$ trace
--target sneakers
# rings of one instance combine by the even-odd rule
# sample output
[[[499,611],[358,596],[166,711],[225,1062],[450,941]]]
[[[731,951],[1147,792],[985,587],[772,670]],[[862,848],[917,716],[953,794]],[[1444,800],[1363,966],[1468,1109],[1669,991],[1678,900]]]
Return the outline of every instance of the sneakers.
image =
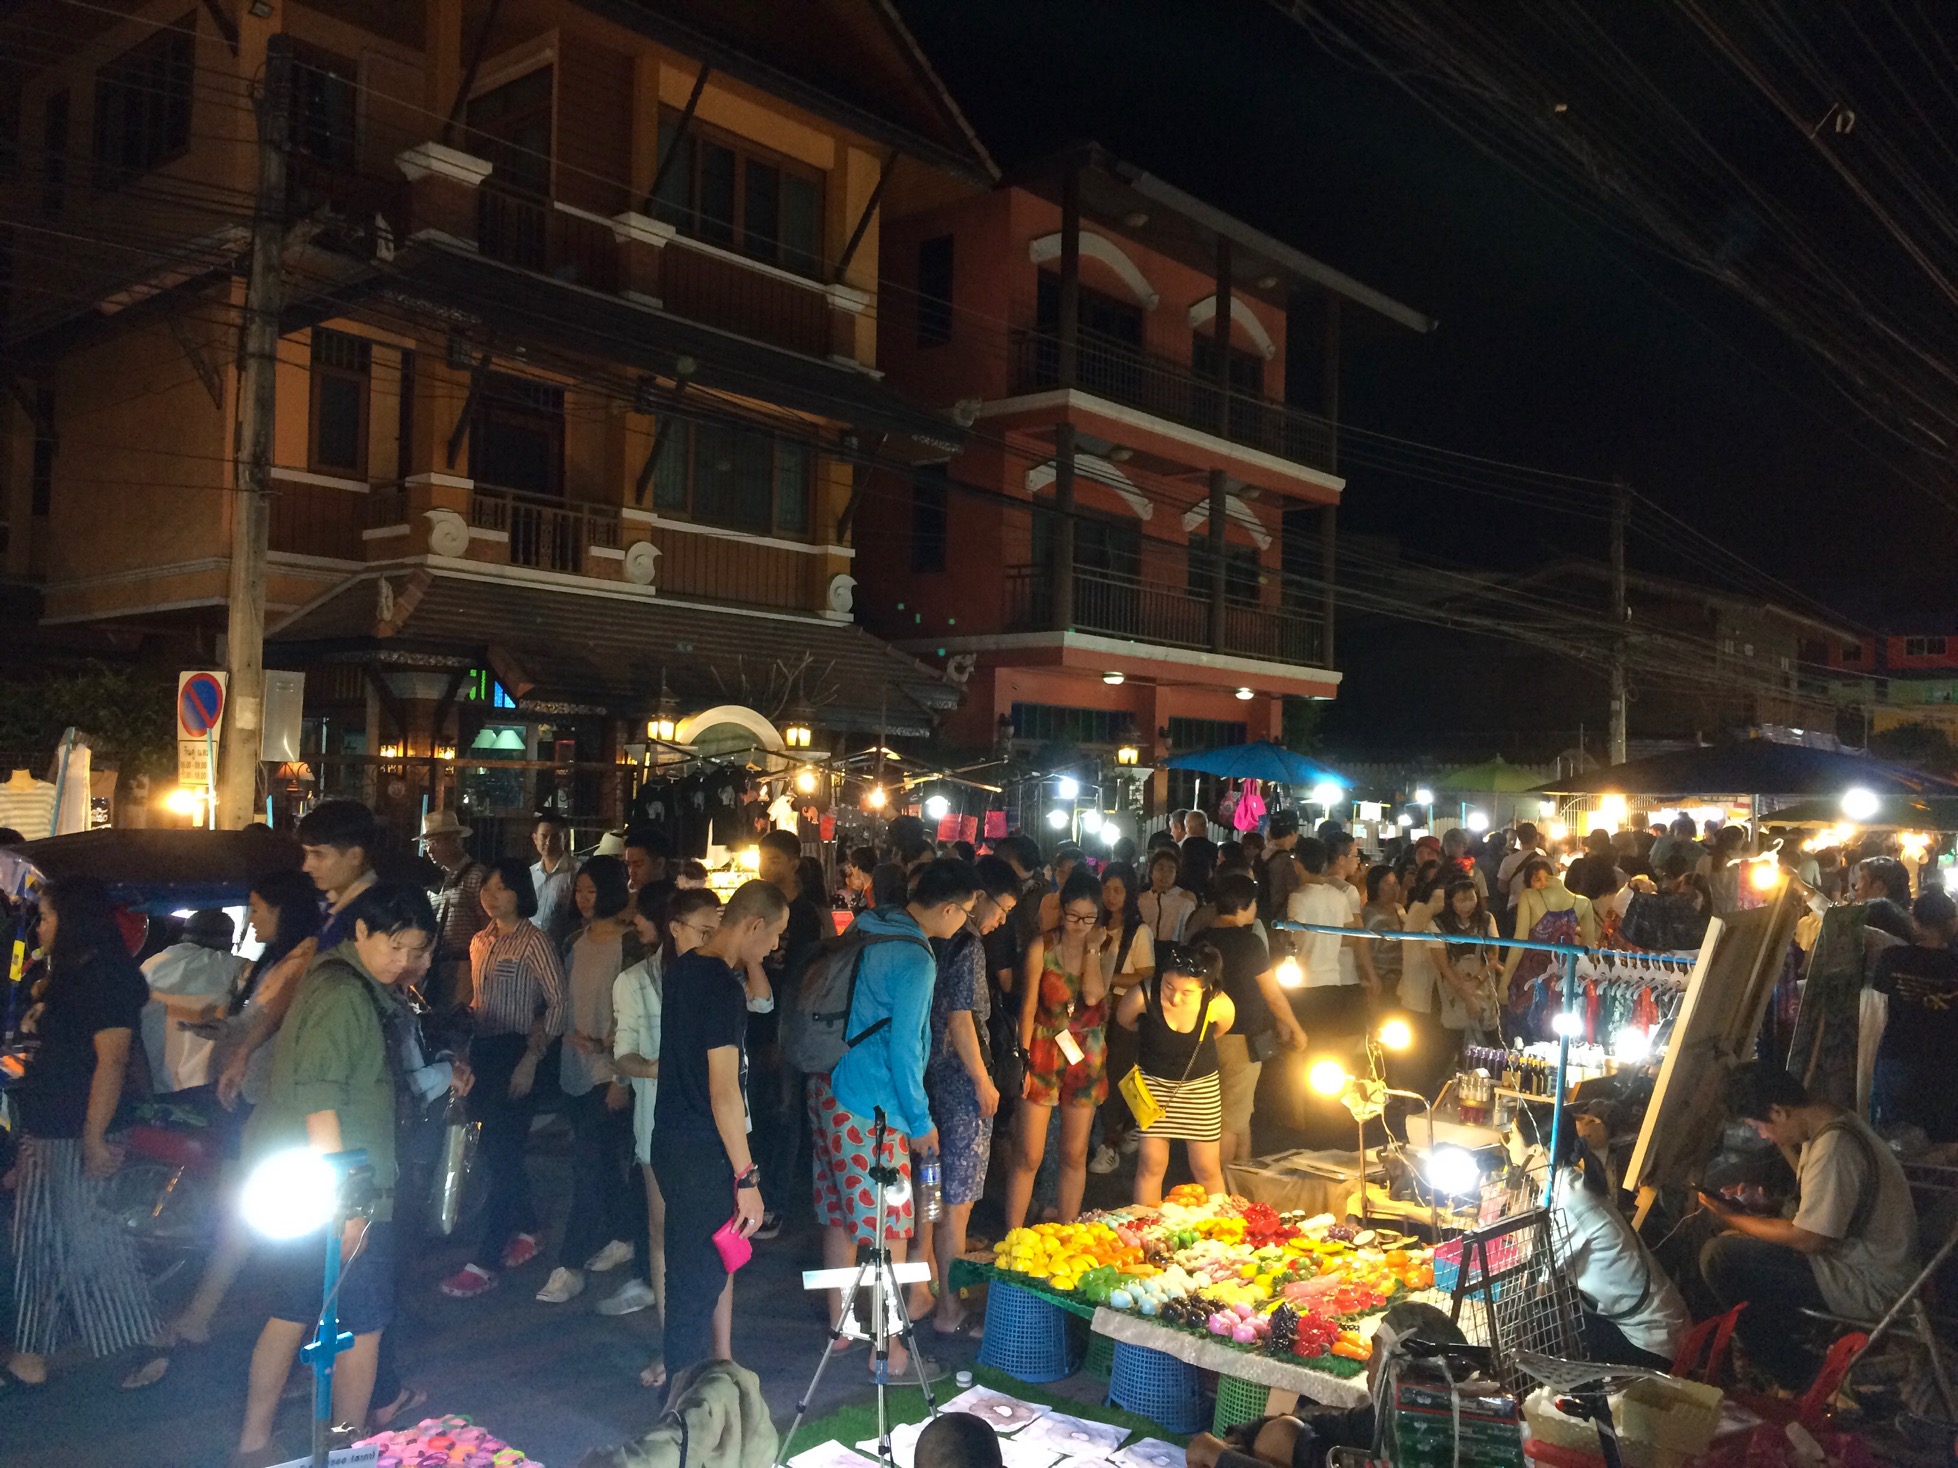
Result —
[[[474,1264],[467,1264],[453,1275],[442,1281],[438,1287],[441,1293],[451,1298],[466,1299],[480,1296],[495,1288],[498,1281],[495,1275]]]
[[[506,1270],[522,1267],[536,1258],[540,1251],[539,1242],[535,1236],[525,1233],[518,1233],[505,1247],[501,1261],[501,1267]]]
[[[1114,1148],[1104,1145],[1097,1149],[1087,1164],[1087,1171],[1097,1174],[1106,1174],[1115,1172],[1120,1167],[1120,1156]]]
[[[1127,1156],[1136,1155],[1139,1151],[1140,1132],[1136,1130],[1132,1130],[1124,1134],[1119,1147],[1120,1155]]]
[[[757,1241],[772,1240],[780,1235],[782,1227],[782,1221],[779,1214],[771,1211],[765,1211],[761,1223],[751,1237]]]
[[[632,1245],[614,1238],[587,1260],[584,1270],[594,1273],[604,1273],[632,1260],[634,1251]]]
[[[645,1309],[656,1303],[656,1297],[651,1287],[635,1276],[612,1295],[600,1301],[596,1307],[598,1313],[609,1316],[623,1316]]]
[[[534,1296],[539,1302],[555,1304],[564,1303],[582,1293],[585,1287],[583,1272],[560,1266],[553,1269],[544,1286]]]

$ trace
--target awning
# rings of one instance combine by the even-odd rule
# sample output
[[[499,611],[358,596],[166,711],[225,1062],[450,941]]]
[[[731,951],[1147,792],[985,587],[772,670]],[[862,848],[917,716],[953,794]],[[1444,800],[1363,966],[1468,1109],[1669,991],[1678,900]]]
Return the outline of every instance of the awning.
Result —
[[[1872,758],[1753,738],[1711,746],[1674,751],[1544,783],[1538,789],[1553,794],[1616,794],[1672,799],[1765,796],[1839,796],[1852,787],[1863,787],[1878,795],[1958,794],[1958,786],[1943,778]]]
[[[524,714],[600,713],[643,719],[655,711],[662,685],[686,712],[727,702],[748,706],[779,722],[797,712],[828,728],[928,738],[937,713],[957,706],[958,692],[940,676],[849,623],[678,603],[637,591],[569,590],[427,568],[362,573],[288,619],[267,637],[285,655],[324,661],[386,661],[401,668],[417,653],[492,669]],[[389,579],[395,611],[386,632],[376,623],[381,576]]]

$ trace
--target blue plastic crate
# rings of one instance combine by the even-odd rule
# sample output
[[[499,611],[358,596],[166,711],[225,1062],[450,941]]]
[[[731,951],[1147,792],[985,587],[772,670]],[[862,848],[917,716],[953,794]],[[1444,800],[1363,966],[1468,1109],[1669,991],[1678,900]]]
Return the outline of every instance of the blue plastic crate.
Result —
[[[1108,1396],[1109,1403],[1153,1420],[1169,1433],[1190,1434],[1202,1430],[1208,1423],[1197,1368],[1166,1353],[1119,1341],[1115,1343]]]
[[[979,1354],[979,1362],[1028,1383],[1045,1383],[1069,1377],[1080,1367],[1081,1355],[1077,1332],[1070,1329],[1070,1318],[1064,1310],[1020,1287],[995,1281],[988,1288],[984,1333]]]

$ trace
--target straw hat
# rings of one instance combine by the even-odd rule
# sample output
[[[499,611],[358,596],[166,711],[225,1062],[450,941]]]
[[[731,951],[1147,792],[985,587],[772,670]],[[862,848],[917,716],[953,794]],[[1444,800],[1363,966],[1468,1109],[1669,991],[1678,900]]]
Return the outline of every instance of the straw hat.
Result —
[[[624,832],[606,831],[590,854],[600,856],[623,857],[625,850]]]
[[[425,842],[432,837],[450,835],[466,838],[472,834],[471,827],[461,824],[454,812],[444,809],[430,810],[423,818],[420,839]]]

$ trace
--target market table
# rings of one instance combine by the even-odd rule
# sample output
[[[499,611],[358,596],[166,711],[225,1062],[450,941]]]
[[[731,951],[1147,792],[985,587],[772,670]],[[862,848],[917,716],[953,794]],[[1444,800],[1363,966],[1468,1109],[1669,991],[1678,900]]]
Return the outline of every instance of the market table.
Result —
[[[1315,1366],[1285,1361],[1240,1349],[1215,1339],[1102,1306],[1096,1307],[1070,1294],[1052,1290],[1036,1280],[974,1259],[955,1260],[949,1279],[953,1289],[981,1283],[1000,1283],[1019,1288],[1070,1314],[1089,1321],[1094,1332],[1119,1341],[1159,1351],[1203,1369],[1297,1395],[1323,1405],[1341,1408],[1357,1407],[1367,1401],[1363,1364],[1332,1357]]]

